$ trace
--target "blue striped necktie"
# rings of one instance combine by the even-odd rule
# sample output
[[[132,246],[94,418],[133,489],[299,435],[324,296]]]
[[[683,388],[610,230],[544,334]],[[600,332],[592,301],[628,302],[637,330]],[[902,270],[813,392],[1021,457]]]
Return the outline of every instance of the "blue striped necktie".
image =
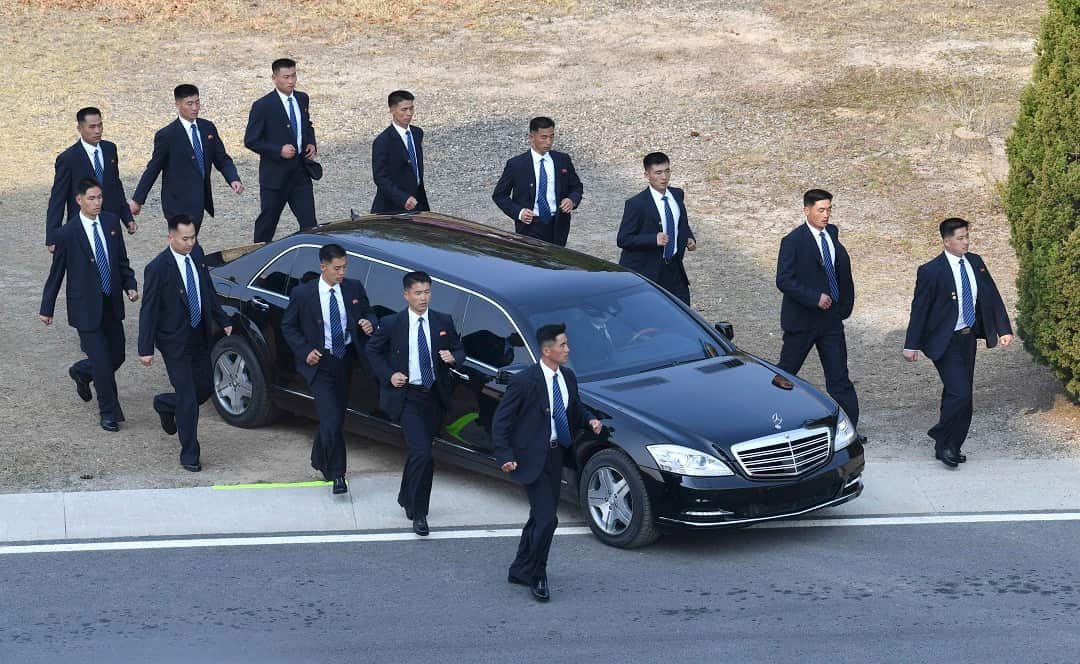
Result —
[[[420,183],[419,165],[418,162],[415,147],[410,129],[406,129],[405,133],[406,145],[413,172],[418,184]]]
[[[295,109],[296,105],[293,96],[288,96],[289,108],[289,116],[291,125],[296,136],[296,143],[298,151],[302,151],[302,133]]]
[[[101,284],[101,291],[106,295],[111,295],[111,272],[107,254],[104,247],[103,240],[99,232],[99,226],[97,221],[92,222],[92,229],[94,237],[94,244],[95,260]]]
[[[418,362],[420,366],[422,385],[426,388],[430,388],[435,381],[432,366],[431,354],[428,347],[427,338],[424,329],[424,318],[419,316],[418,320],[417,343]]]
[[[552,380],[552,415],[556,430],[558,440],[561,446],[568,448],[572,445],[572,438],[569,425],[566,407],[564,403],[561,391],[559,387],[558,372],[554,372]]]
[[[104,183],[104,175],[102,162],[100,156],[100,148],[96,147],[95,146],[93,166],[98,183],[103,187]]]
[[[552,213],[547,197],[548,183],[548,178],[545,164],[546,158],[541,158],[539,162],[539,184],[536,199],[538,213],[542,223],[549,223]]]
[[[962,310],[964,323],[966,327],[970,327],[974,326],[976,319],[976,314],[971,286],[964,259],[960,257],[959,262],[962,291]]]
[[[343,357],[345,353],[345,341],[342,326],[340,309],[338,304],[338,300],[334,287],[329,290],[329,295],[328,312],[329,310],[332,350],[333,355],[339,359]]]
[[[838,283],[835,268],[829,246],[825,236],[825,231],[821,231],[819,234],[820,243],[823,257],[823,262],[827,277],[831,297],[834,302],[839,301]]]
[[[197,128],[196,123],[192,121],[191,126],[191,139],[197,165],[198,168],[201,174],[205,176],[205,171],[204,154]]]
[[[201,308],[198,293],[199,286],[193,270],[193,264],[189,255],[185,259],[187,289],[186,287],[191,328],[197,328],[201,322]]]
[[[673,213],[668,201],[668,196],[664,195],[662,199],[664,206],[665,215],[664,226],[664,231],[668,238],[668,243],[664,246],[662,254],[664,260],[671,260],[675,253],[677,244],[675,234],[675,222]]]

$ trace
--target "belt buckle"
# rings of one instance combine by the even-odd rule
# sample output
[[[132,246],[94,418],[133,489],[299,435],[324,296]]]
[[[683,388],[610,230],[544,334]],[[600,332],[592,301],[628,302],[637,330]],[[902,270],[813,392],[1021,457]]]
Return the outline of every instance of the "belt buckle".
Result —
[[[967,335],[971,334],[971,327],[965,327],[958,331],[959,334],[963,335]]]
[[[559,442],[556,438],[556,440],[553,440],[549,441],[549,449],[554,449],[559,446]]]

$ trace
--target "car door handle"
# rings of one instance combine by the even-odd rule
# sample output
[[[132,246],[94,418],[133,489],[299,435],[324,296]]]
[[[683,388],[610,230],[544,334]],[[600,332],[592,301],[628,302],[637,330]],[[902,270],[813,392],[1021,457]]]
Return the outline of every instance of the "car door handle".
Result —
[[[449,372],[454,376],[463,382],[469,382],[470,378],[468,374],[462,372],[451,367],[448,367]]]
[[[252,297],[251,303],[253,307],[260,311],[268,311],[271,306],[267,301],[258,296]]]

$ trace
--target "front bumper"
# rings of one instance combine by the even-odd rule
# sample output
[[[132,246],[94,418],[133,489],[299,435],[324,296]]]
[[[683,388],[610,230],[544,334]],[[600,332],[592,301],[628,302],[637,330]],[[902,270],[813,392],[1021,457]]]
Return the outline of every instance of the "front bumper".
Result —
[[[744,526],[764,521],[794,517],[816,510],[845,503],[859,496],[864,488],[860,477],[865,465],[863,447],[856,442],[847,448],[835,453],[825,465],[803,476],[782,480],[749,480],[740,475],[721,477],[690,477],[663,472],[646,474],[646,482],[657,511],[657,524],[679,528],[700,529]]]

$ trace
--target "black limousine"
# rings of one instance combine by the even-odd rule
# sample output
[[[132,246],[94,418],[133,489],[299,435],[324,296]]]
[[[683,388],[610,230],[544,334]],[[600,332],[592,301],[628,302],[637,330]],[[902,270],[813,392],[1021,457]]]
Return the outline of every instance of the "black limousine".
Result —
[[[599,436],[583,432],[566,458],[564,495],[578,503],[595,535],[609,545],[628,548],[649,544],[667,527],[698,529],[737,526],[798,515],[848,501],[862,493],[863,449],[847,415],[823,391],[734,346],[730,324],[711,324],[651,281],[607,261],[456,218],[428,213],[415,215],[369,216],[325,225],[269,243],[218,252],[207,257],[216,290],[234,321],[234,334],[217,338],[213,350],[214,404],[225,421],[242,428],[268,425],[281,409],[314,417],[312,399],[280,333],[280,320],[294,285],[318,277],[318,248],[334,241],[348,252],[348,277],[362,281],[377,313],[384,316],[403,307],[401,275],[420,268],[433,276],[433,307],[453,316],[469,358],[452,371],[457,383],[435,448],[437,458],[503,478],[494,460],[490,432],[493,413],[510,376],[539,358],[533,334],[540,325],[565,321],[582,400],[601,416],[605,428]],[[365,365],[354,373],[347,429],[361,435],[402,445],[400,430],[377,409],[379,384]]]

